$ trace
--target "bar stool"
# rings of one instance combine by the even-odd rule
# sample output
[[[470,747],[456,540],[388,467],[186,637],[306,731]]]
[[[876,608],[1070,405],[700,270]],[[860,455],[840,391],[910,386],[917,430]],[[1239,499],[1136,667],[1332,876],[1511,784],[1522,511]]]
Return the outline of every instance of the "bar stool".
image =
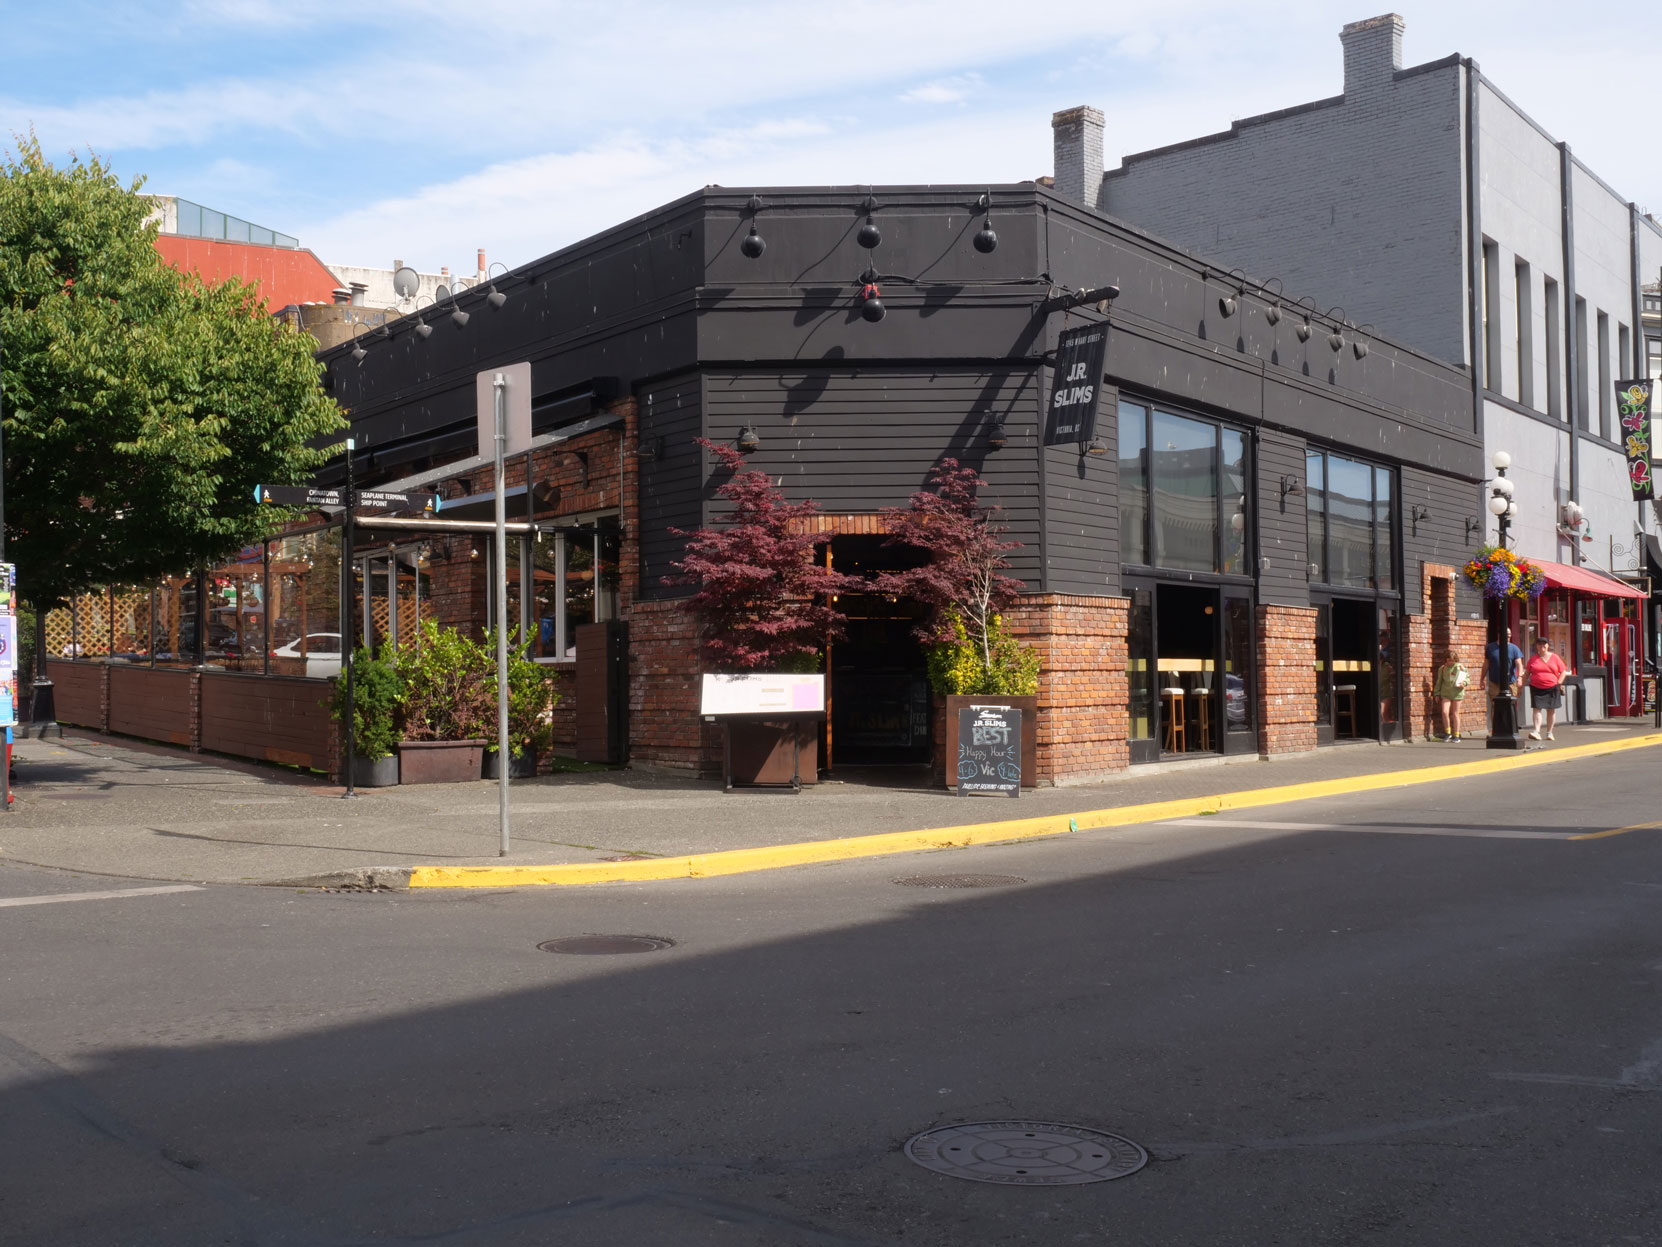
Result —
[[[1211,688],[1202,685],[1190,691],[1189,696],[1193,702],[1193,711],[1198,727],[1198,747],[1201,752],[1209,751],[1213,748],[1211,737],[1212,733]]]
[[[1356,686],[1352,684],[1334,686],[1334,717],[1335,735],[1339,734],[1341,720],[1348,721],[1348,729],[1344,734],[1351,737],[1357,736]]]
[[[1185,725],[1186,699],[1184,690],[1178,686],[1171,686],[1161,689],[1162,697],[1166,699],[1165,712],[1166,730],[1164,744],[1165,751],[1173,753],[1186,752],[1186,729]]]

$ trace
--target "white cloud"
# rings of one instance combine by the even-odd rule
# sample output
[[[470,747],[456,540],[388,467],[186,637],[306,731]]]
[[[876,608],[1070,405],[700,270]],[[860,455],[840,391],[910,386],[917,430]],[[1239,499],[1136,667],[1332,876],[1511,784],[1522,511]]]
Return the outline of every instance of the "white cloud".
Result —
[[[936,80],[913,88],[901,94],[898,98],[903,103],[944,104],[962,103],[984,86],[984,80],[979,73],[969,73]]]

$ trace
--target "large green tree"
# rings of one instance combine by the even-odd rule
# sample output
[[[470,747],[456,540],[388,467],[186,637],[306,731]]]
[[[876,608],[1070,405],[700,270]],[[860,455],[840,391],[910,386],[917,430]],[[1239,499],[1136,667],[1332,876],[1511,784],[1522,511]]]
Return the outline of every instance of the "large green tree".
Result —
[[[234,280],[213,288],[166,265],[153,247],[157,229],[141,180],[124,187],[95,156],[53,167],[31,134],[0,159],[0,379],[3,391],[6,554],[18,567],[20,596],[41,606],[103,583],[140,583],[216,560],[267,534],[275,516],[253,500],[256,484],[303,482],[328,455],[316,445],[344,425],[338,407],[320,386],[314,339],[272,320],[254,289]]]

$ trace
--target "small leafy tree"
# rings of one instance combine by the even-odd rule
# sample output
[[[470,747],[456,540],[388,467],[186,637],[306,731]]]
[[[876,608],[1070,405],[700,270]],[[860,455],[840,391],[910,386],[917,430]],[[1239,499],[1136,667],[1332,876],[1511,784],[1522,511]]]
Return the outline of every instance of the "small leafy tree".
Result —
[[[508,710],[509,745],[512,754],[528,752],[547,753],[552,747],[552,710],[558,699],[545,668],[526,656],[531,643],[528,639],[517,648],[510,643],[508,654],[509,705]],[[490,689],[492,693],[492,712],[488,751],[497,752],[495,726],[495,631],[487,630],[483,647],[490,655]]]
[[[701,438],[697,442],[734,475],[716,491],[733,509],[724,525],[689,532],[671,528],[671,533],[688,538],[685,554],[665,583],[698,587],[685,606],[701,617],[706,655],[718,667],[739,671],[813,670],[821,646],[843,634],[843,615],[830,604],[831,596],[856,584],[856,579],[820,565],[815,552],[830,539],[825,534],[806,531],[804,523],[819,511],[814,502],[791,503],[763,471],[746,470],[744,456],[732,448]]]
[[[371,761],[390,755],[400,738],[399,724],[404,696],[403,682],[390,652],[385,647],[379,656],[367,646],[354,650],[353,713],[355,750],[358,756]],[[346,714],[346,681],[344,676],[335,682],[331,698],[331,708],[336,722],[343,722]]]
[[[926,489],[913,493],[908,506],[884,511],[890,534],[889,543],[914,546],[930,555],[923,566],[881,574],[873,584],[878,592],[910,596],[929,609],[916,634],[930,649],[930,676],[937,693],[1030,694],[1037,691],[1038,657],[1021,646],[1006,630],[1001,614],[1023,589],[1021,582],[1001,573],[1010,565],[1005,555],[1021,543],[1003,539],[995,508],[984,507],[978,500],[979,474],[952,458],[944,458],[932,472]]]
[[[414,741],[435,741],[477,739],[494,736],[496,701],[494,652],[453,628],[443,628],[429,619],[421,624],[420,646],[401,645],[396,652],[396,668],[405,688],[402,712],[402,739]]]

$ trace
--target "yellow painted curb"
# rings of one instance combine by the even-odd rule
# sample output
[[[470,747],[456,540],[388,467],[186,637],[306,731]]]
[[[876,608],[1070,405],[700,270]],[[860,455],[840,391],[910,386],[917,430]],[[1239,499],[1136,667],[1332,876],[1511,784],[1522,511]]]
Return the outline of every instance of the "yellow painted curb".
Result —
[[[1662,732],[1629,739],[1497,757],[1408,771],[1379,773],[1137,805],[1005,821],[633,861],[539,866],[463,867],[414,867],[408,887],[502,887],[536,885],[578,885],[610,882],[712,877],[830,861],[1047,837],[1075,830],[1125,826],[1466,777],[1479,776],[1662,744]]]

